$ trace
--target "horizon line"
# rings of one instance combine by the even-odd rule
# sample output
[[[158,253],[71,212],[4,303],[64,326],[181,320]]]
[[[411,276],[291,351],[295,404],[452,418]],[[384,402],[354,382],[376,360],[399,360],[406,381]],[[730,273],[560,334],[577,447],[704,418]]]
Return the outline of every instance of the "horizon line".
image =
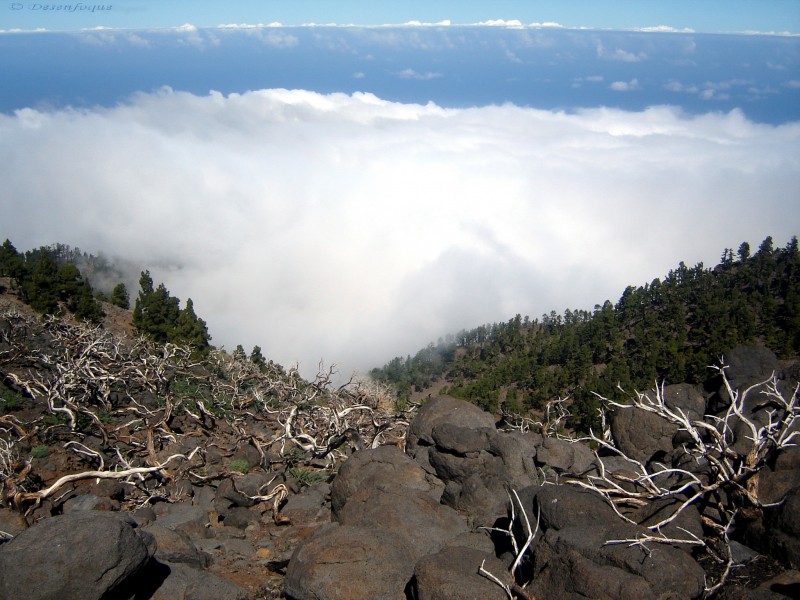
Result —
[[[223,30],[284,29],[322,28],[355,29],[382,29],[403,28],[407,29],[462,28],[487,28],[527,30],[597,31],[602,32],[641,33],[700,35],[738,35],[788,37],[800,37],[800,33],[788,31],[763,31],[753,30],[731,31],[707,31],[688,28],[678,28],[667,25],[644,26],[631,28],[623,28],[564,25],[556,22],[539,22],[523,23],[517,19],[506,20],[502,19],[490,20],[474,23],[453,23],[450,19],[436,22],[423,22],[414,20],[396,24],[316,23],[287,24],[279,22],[263,23],[221,23],[214,25],[195,25],[189,22],[175,26],[151,27],[121,27],[99,26],[74,29],[51,29],[40,27],[29,29],[18,28],[0,29],[0,34],[53,33],[82,33],[123,31],[192,33],[203,30]]]

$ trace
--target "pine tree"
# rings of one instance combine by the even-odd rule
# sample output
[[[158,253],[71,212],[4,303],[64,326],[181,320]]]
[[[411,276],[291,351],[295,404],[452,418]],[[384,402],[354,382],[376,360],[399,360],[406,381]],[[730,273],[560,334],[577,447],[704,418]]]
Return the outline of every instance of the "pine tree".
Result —
[[[130,297],[127,288],[124,283],[119,283],[113,288],[110,300],[111,304],[127,310],[130,308]]]
[[[0,276],[15,278],[18,282],[23,279],[24,269],[24,262],[23,257],[7,238],[0,248]]]
[[[134,308],[133,317],[133,322],[138,331],[157,342],[162,343],[169,342],[180,312],[178,298],[171,297],[169,292],[162,282],[153,290],[153,281],[148,270],[141,273],[140,283],[141,289]]]
[[[181,310],[169,335],[169,341],[183,345],[188,345],[201,355],[206,353],[210,347],[209,342],[212,337],[208,334],[206,322],[198,317],[195,312],[193,306],[193,300],[187,299],[185,308]]]
[[[96,323],[100,322],[105,315],[104,311],[99,303],[92,293],[92,289],[87,280],[82,280],[80,283],[76,292],[70,299],[68,303],[68,307],[78,318],[87,320]]]
[[[22,283],[24,300],[29,303],[33,309],[41,313],[54,314],[58,311],[58,267],[54,259],[47,253],[42,252],[38,257],[29,277]]]
[[[262,349],[257,345],[255,345],[252,350],[250,356],[250,361],[257,366],[260,370],[264,370],[266,367],[266,360],[262,353]]]

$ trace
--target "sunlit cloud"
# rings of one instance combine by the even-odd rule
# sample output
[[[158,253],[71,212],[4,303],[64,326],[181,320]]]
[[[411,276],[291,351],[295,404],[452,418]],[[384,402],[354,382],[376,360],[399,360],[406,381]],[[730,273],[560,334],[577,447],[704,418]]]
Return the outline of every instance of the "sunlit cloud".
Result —
[[[467,109],[388,102],[369,94],[325,95],[305,91],[265,90],[243,94],[198,96],[165,89],[108,109],[45,111],[27,109],[0,116],[1,239],[10,238],[19,249],[57,242],[127,258],[147,269],[181,299],[191,298],[218,345],[260,345],[266,355],[286,365],[299,361],[302,372],[312,375],[319,359],[364,371],[397,355],[405,355],[450,332],[500,320],[615,301],[628,284],[640,285],[664,274],[679,262],[715,264],[723,248],[774,236],[776,244],[785,244],[800,224],[800,123],[772,126],[752,123],[740,112],[688,116],[671,107],[656,107],[637,113],[608,109],[555,112],[506,105]]]
[[[695,33],[695,30],[690,28],[675,28],[670,26],[660,25],[661,26],[645,27],[641,27],[633,30],[637,31],[655,33]]]
[[[524,27],[521,21],[514,19],[510,20],[498,19],[496,20],[489,20],[477,23],[478,26],[503,27],[508,28],[520,29]]]

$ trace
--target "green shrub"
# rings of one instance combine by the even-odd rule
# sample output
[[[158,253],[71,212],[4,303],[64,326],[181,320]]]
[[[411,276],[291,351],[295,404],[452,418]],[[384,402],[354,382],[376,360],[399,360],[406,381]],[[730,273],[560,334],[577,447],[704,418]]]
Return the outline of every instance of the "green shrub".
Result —
[[[50,454],[49,448],[45,445],[41,445],[33,448],[30,455],[34,458],[41,459],[48,457]]]
[[[0,411],[5,413],[17,410],[22,407],[23,398],[11,390],[3,389],[0,393]]]
[[[237,459],[230,462],[229,469],[232,471],[241,472],[239,473],[246,474],[249,472],[250,466],[246,460],[241,459]]]
[[[302,484],[309,486],[324,482],[327,478],[326,476],[320,473],[299,467],[291,467],[287,470],[287,474]]]

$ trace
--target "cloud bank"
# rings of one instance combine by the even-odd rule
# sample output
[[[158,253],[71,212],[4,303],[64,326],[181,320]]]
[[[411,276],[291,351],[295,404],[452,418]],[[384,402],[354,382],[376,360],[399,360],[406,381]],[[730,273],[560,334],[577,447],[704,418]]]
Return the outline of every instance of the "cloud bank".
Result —
[[[0,235],[22,248],[58,242],[133,259],[182,299],[191,297],[218,345],[260,345],[269,357],[312,374],[320,358],[347,371],[380,365],[396,354],[407,354],[450,332],[508,318],[616,301],[627,284],[640,285],[664,274],[679,262],[715,264],[723,249],[747,240],[754,248],[767,235],[784,245],[800,224],[800,123],[773,126],[754,124],[738,112],[687,117],[669,106],[633,113],[601,108],[568,114],[505,105],[461,110],[386,102],[370,94],[332,95],[275,89],[240,94],[199,96],[166,90],[136,96],[114,109],[43,111],[27,109],[0,116]]]

